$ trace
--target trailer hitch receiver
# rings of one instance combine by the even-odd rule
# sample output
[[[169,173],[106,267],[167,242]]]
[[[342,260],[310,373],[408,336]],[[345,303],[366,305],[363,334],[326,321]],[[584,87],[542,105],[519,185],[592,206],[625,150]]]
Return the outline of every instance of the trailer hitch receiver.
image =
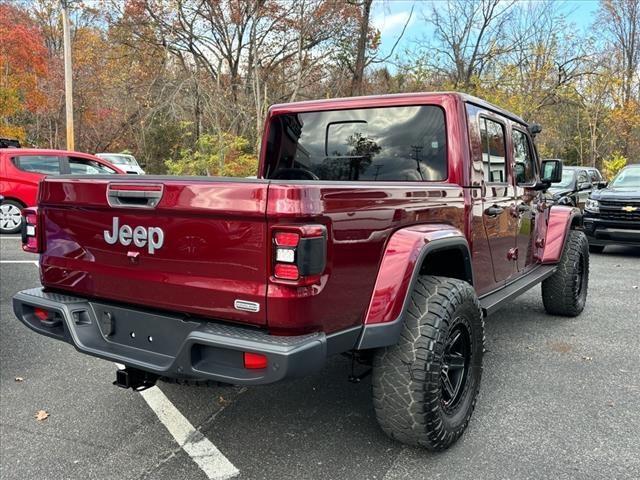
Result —
[[[136,391],[142,391],[154,386],[158,377],[157,375],[137,369],[127,367],[123,369],[118,369],[116,372],[116,380],[112,383],[115,385],[126,389],[130,388]]]

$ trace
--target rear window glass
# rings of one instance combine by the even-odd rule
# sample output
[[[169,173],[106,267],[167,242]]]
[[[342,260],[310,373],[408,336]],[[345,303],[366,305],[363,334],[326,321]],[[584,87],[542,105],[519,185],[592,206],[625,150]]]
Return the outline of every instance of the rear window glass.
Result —
[[[446,138],[444,111],[436,106],[404,106],[394,107],[290,114],[274,117],[269,130],[266,178],[337,181],[438,181],[447,179]]]
[[[14,164],[20,169],[24,171],[46,174],[60,174],[60,157],[54,156],[35,155],[31,156],[19,156],[14,158]]]

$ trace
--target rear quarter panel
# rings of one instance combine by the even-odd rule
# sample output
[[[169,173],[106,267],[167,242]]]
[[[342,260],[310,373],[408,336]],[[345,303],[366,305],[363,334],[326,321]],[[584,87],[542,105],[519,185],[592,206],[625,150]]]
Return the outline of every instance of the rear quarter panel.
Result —
[[[372,296],[378,272],[388,240],[395,231],[406,226],[428,224],[448,224],[464,232],[465,206],[463,188],[448,184],[391,184],[369,185],[346,184],[324,185],[308,182],[303,185],[271,183],[267,213],[269,230],[278,225],[301,223],[322,223],[328,228],[327,268],[319,284],[308,287],[293,288],[285,285],[269,284],[267,295],[268,322],[270,329],[284,333],[300,329],[308,331],[321,329],[332,332],[363,323]],[[402,282],[402,274],[398,272],[397,282]]]
[[[45,176],[41,174],[21,171],[12,163],[10,155],[0,153],[0,193],[7,198],[18,200],[27,206],[35,206],[37,202],[38,188],[39,181]]]

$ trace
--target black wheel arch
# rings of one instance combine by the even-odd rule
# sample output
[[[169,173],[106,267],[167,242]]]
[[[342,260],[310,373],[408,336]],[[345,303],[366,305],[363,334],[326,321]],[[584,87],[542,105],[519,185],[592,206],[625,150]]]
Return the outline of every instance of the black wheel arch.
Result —
[[[432,240],[425,244],[420,251],[405,297],[401,314],[394,321],[378,324],[364,325],[355,349],[359,350],[383,347],[395,344],[400,336],[402,328],[404,315],[410,303],[411,294],[419,277],[423,275],[428,275],[446,277],[462,280],[473,286],[473,271],[469,246],[467,240],[462,235]]]

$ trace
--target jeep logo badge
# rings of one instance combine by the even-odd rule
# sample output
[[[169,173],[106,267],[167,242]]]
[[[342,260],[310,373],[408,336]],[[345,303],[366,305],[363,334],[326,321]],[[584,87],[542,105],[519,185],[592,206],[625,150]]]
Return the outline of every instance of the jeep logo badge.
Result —
[[[149,227],[147,228],[140,226],[134,228],[125,224],[119,227],[119,217],[113,217],[112,231],[104,230],[104,239],[108,244],[113,245],[119,243],[124,246],[129,246],[132,242],[137,247],[141,248],[147,246],[148,254],[154,254],[154,251],[160,249],[163,245],[164,237],[164,233],[162,229],[158,227]]]

